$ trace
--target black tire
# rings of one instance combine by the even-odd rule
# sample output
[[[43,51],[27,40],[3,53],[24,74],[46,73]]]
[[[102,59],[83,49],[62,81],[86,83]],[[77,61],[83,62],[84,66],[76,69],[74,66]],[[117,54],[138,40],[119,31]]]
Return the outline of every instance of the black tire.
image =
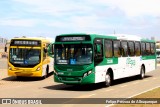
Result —
[[[16,76],[17,81],[18,80],[21,80],[25,77],[20,76]]]
[[[142,79],[145,77],[145,70],[143,66],[142,65],[140,72],[139,78]]]
[[[107,73],[105,76],[105,80],[104,85],[105,87],[109,87],[110,86],[112,82],[112,78],[110,73]]]
[[[46,71],[46,73],[43,77],[43,79],[47,78],[49,74],[49,66],[47,66]]]

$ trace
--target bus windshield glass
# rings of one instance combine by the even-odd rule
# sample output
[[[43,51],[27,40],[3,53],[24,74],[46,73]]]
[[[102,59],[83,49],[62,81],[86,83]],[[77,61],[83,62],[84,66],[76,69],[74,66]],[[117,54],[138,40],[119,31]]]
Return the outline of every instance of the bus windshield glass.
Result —
[[[55,47],[55,63],[58,64],[64,64],[75,65],[90,64],[92,63],[92,45],[90,44],[56,44]]]
[[[41,59],[41,53],[40,49],[26,48],[11,48],[10,51],[10,56],[9,60],[13,65],[17,67],[21,67],[25,66],[26,68],[26,66],[30,67],[34,67],[36,65],[40,63]]]

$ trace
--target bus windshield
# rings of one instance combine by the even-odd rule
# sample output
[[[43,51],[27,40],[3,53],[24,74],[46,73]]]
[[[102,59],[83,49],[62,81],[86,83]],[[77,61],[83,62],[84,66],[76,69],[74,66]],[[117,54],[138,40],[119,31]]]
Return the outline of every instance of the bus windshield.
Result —
[[[40,63],[41,57],[40,58],[41,53],[40,49],[26,48],[11,48],[10,51],[10,55],[9,60],[13,65],[17,67],[21,67],[25,66],[26,68],[26,66],[31,67],[33,67],[39,63]]]
[[[55,63],[58,64],[64,64],[77,65],[88,64],[92,63],[92,45],[90,44],[56,44],[55,47]]]

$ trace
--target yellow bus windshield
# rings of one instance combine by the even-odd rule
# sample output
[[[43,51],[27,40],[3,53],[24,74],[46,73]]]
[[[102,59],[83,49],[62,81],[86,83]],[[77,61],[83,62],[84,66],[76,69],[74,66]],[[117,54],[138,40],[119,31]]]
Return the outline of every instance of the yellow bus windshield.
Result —
[[[25,66],[26,68],[26,66],[30,67],[34,67],[36,65],[40,63],[41,59],[41,51],[40,49],[26,48],[10,48],[10,55],[9,59],[10,63],[11,63],[16,67],[21,67]]]

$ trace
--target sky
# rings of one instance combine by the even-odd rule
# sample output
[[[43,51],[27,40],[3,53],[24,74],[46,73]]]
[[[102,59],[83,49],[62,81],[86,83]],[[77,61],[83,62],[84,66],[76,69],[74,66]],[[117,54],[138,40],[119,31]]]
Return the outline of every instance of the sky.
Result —
[[[120,34],[128,34],[142,36],[140,37],[151,39],[149,38],[154,37],[158,40],[160,40],[160,0],[0,0],[0,36],[9,39],[16,37],[28,36],[29,37],[34,36],[34,37],[38,36],[55,38],[56,35],[70,33],[85,33],[106,34],[111,34],[115,33]]]

